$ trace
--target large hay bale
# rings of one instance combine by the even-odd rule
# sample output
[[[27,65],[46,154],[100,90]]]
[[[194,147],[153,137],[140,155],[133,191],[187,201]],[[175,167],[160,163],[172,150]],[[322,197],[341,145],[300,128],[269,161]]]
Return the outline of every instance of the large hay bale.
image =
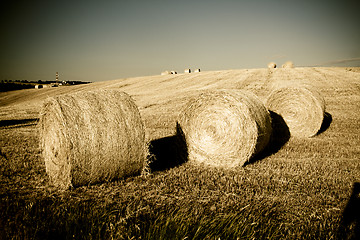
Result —
[[[282,66],[282,68],[294,68],[294,65],[292,61],[289,61],[285,62]]]
[[[191,98],[182,110],[179,116],[178,122],[186,140],[189,157],[189,161],[219,167],[231,168],[237,166],[241,166],[245,163],[253,156],[262,151],[268,143],[272,131],[270,114],[260,100],[252,94],[238,90],[219,90],[217,91],[206,91],[197,96]]]
[[[139,174],[147,164],[145,160],[147,155],[145,140],[145,133],[142,121],[137,107],[129,95],[123,92],[111,90],[102,90],[91,92],[80,92],[75,94],[59,96],[50,98],[45,101],[40,116],[41,147],[47,174],[54,185],[64,190],[72,186],[79,186],[121,178],[132,175]]]
[[[184,73],[191,73],[191,69],[186,69],[185,68]]]
[[[271,62],[270,63],[269,62],[267,66],[269,67],[267,68],[276,68],[276,63],[275,62]]]
[[[325,102],[322,96],[316,90],[309,86],[292,84],[292,86],[289,84],[274,89],[270,94],[266,102],[266,105],[268,109],[282,116],[289,128],[291,136],[302,137],[311,137],[317,134],[321,127],[324,118],[325,108]]]

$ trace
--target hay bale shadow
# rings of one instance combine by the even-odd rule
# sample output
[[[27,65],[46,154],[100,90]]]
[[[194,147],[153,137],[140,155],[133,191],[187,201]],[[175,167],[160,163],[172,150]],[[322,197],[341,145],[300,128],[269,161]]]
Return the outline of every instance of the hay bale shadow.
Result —
[[[149,148],[150,156],[150,160],[149,167],[152,172],[157,171],[161,171],[169,169],[180,165],[188,161],[188,151],[185,138],[181,128],[177,122],[176,130],[176,134],[172,136],[156,139],[150,142]]]
[[[282,116],[272,111],[270,111],[269,110],[272,123],[272,132],[269,143],[265,149],[260,153],[254,156],[245,164],[243,165],[245,166],[254,162],[262,159],[276,153],[277,152],[289,141],[290,137],[290,131],[285,121]]]
[[[0,127],[13,128],[19,127],[28,126],[36,125],[39,119],[40,118],[32,118],[30,119],[18,119],[4,120],[0,120]]]
[[[330,113],[326,112],[325,112],[323,121],[320,129],[317,134],[318,135],[324,132],[330,127],[332,120],[332,115]]]
[[[360,239],[360,182],[355,182],[353,186],[353,188],[352,193],[346,206],[343,212],[342,219],[339,228],[338,235],[339,239]]]

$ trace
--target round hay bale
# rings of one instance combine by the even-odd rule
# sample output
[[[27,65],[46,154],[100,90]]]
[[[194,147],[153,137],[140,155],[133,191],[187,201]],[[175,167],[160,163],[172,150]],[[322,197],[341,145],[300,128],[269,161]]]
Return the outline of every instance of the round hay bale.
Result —
[[[267,68],[276,68],[276,63],[275,62],[271,62],[270,63],[269,62],[267,66],[269,67]]]
[[[161,75],[167,75],[172,74],[171,71],[167,71],[169,70],[162,72],[161,71]]]
[[[285,86],[279,87],[271,92],[266,102],[266,105],[268,109],[282,116],[288,126],[291,136],[302,137],[311,137],[317,134],[321,127],[324,118],[325,110],[325,102],[322,96],[314,89],[308,86],[298,85],[294,85],[292,86]]]
[[[198,69],[195,69],[194,72],[196,73],[198,73],[202,70]]]
[[[255,95],[239,90],[219,90],[217,91],[206,91],[195,97],[192,97],[189,101],[183,108],[178,119],[178,123],[184,135],[187,145],[189,161],[217,167],[221,167],[230,168],[243,165],[253,156],[262,151],[268,144],[272,130],[270,114],[262,103]]]
[[[177,72],[173,70],[172,72],[171,70],[171,74],[177,74]]]
[[[145,160],[147,155],[144,127],[137,107],[129,95],[123,92],[111,90],[101,90],[92,92],[81,92],[70,95],[65,95],[49,98],[44,103],[39,120],[42,153],[45,163],[46,171],[54,185],[62,189],[112,180],[138,174],[142,171],[146,164]]]
[[[191,69],[186,69],[185,68],[184,73],[191,73]]]
[[[285,62],[282,66],[282,68],[293,68],[294,66],[293,62],[292,61],[289,61]]]

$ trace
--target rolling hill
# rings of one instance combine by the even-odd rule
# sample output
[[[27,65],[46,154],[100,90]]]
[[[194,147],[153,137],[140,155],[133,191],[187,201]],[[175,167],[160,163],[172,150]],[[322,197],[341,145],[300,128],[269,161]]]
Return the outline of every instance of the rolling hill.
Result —
[[[359,92],[359,74],[353,71],[349,71],[344,68],[293,68],[291,69],[255,69],[211,71],[187,74],[149,76],[106,81],[77,86],[69,86],[56,88],[34,89],[23,90],[0,93],[0,107],[1,111],[0,120],[23,119],[37,118],[43,100],[48,97],[80,91],[89,91],[97,89],[117,89],[126,92],[133,97],[145,121],[149,117],[153,119],[154,114],[159,121],[168,121],[164,118],[174,118],[179,108],[190,95],[202,90],[209,89],[244,89],[253,92],[264,101],[272,88],[283,81],[296,81],[310,84],[316,87],[325,98],[327,105],[327,109],[332,112],[332,103],[337,102],[347,103],[349,102],[356,103]]]
[[[287,69],[254,69],[211,71],[187,74],[148,76],[97,82],[85,85],[43,89],[32,89],[0,93],[0,167],[1,171],[0,188],[0,234],[6,237],[31,238],[50,238],[55,235],[62,238],[86,238],[147,239],[171,237],[177,239],[200,239],[209,238],[234,239],[238,238],[255,239],[332,239],[337,238],[354,239],[360,235],[359,203],[360,167],[360,74],[357,69],[351,70],[344,68],[291,68]],[[327,118],[320,133],[313,138],[305,139],[290,138],[271,152],[263,155],[250,164],[232,169],[203,168],[176,161],[178,151],[173,140],[179,110],[189,97],[204,89],[244,89],[254,93],[265,101],[271,89],[284,81],[289,82],[301,82],[312,85],[325,97]],[[138,106],[146,128],[146,138],[149,143],[152,160],[159,163],[151,174],[58,192],[49,186],[39,149],[36,123],[43,100],[48,97],[80,91],[89,91],[95,89],[118,89],[131,95]]]

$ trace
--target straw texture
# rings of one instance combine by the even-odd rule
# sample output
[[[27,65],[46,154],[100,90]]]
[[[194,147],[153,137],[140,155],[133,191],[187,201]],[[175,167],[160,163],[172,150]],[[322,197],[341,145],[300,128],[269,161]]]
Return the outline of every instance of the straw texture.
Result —
[[[212,166],[230,168],[243,165],[253,156],[263,150],[268,143],[271,133],[271,121],[270,114],[262,103],[257,97],[250,93],[238,90],[219,90],[217,91],[206,91],[196,96],[191,98],[183,108],[179,116],[178,121],[186,140],[189,157],[189,161]]]
[[[268,109],[282,116],[288,126],[291,136],[302,137],[311,137],[317,134],[321,127],[324,118],[325,110],[325,102],[320,93],[310,86],[300,85],[295,85],[291,86],[287,85],[288,86],[281,86],[271,92],[266,102],[266,105]]]
[[[107,90],[90,92],[82,92],[70,95],[65,95],[47,99],[44,103],[40,117],[41,148],[47,172],[53,185],[65,190],[71,186],[79,186],[121,178],[140,173],[145,166],[147,154],[144,129],[138,109],[131,97],[123,92]]]

